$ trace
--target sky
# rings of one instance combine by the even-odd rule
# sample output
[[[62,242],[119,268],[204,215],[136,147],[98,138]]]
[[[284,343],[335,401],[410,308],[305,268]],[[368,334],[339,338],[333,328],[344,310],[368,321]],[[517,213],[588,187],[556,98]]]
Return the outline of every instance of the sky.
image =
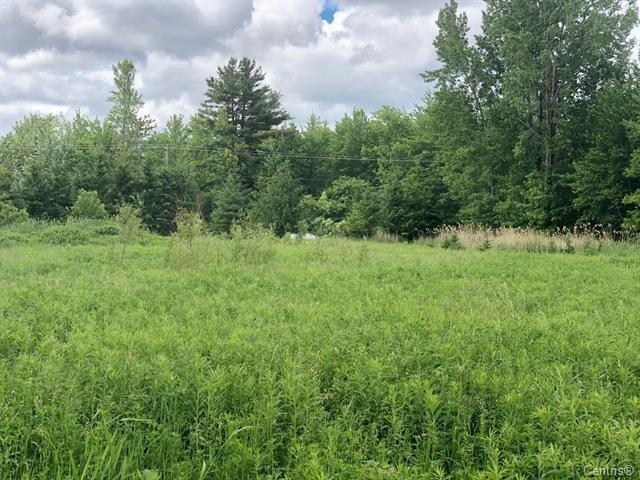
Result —
[[[55,0],[40,2],[0,0],[0,134],[8,133],[14,123],[30,113],[55,113],[70,118],[77,109],[91,117],[104,118],[109,108],[107,98],[112,87],[112,65],[124,58],[132,59],[137,69],[137,85],[145,103],[145,109],[162,127],[172,113],[181,113],[187,118],[198,110],[206,87],[206,78],[215,75],[216,68],[233,56],[254,58],[267,74],[267,83],[282,93],[282,102],[297,123],[302,126],[313,112],[332,123],[357,106],[371,112],[383,105],[394,105],[410,110],[422,100],[427,88],[419,74],[438,65],[432,43],[436,33],[436,17],[445,0],[135,0]],[[482,0],[460,0],[461,8],[467,12],[472,33],[480,30]]]

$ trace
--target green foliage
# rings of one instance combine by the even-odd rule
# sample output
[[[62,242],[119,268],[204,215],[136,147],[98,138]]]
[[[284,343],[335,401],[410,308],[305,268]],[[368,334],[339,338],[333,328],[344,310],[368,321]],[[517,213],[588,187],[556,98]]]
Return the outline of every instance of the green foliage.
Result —
[[[566,236],[564,240],[565,243],[563,251],[565,253],[571,254],[575,253],[575,247],[572,242],[570,237]]]
[[[316,199],[311,195],[303,195],[300,199],[300,201],[297,207],[298,213],[298,232],[303,234],[308,232],[327,233],[319,231],[321,230],[322,219],[320,208]]]
[[[343,221],[339,222],[335,227],[338,232],[347,236],[356,237],[367,237],[372,235],[376,229],[377,221],[376,217],[377,213],[375,204],[363,201],[358,201],[350,209]]]
[[[143,471],[138,473],[138,476],[139,480],[160,480],[161,476],[161,475],[158,471],[154,470],[144,469]]]
[[[143,202],[141,214],[144,224],[153,231],[165,235],[172,233],[176,227],[174,221],[178,209],[185,203],[185,197],[183,187],[185,178],[181,174],[181,172],[164,168],[159,171],[155,171],[148,167],[145,171],[145,175],[146,183],[143,195]]]
[[[234,238],[204,237],[197,269],[166,268],[161,259],[175,237],[150,236],[146,245],[138,245],[125,266],[110,262],[113,238],[71,246],[51,245],[37,230],[98,228],[98,222],[24,224],[0,230],[30,237],[31,243],[0,246],[0,430],[1,434],[0,479],[83,478],[101,479],[310,478],[572,478],[587,464],[635,465],[638,461],[638,385],[633,366],[640,361],[637,282],[638,247],[620,247],[594,255],[540,255],[500,249],[452,251],[415,244],[327,239],[296,243],[278,239],[261,229],[234,228]]]
[[[438,15],[439,30],[434,45],[442,66],[423,75],[435,88],[412,113],[387,105],[368,115],[357,107],[332,127],[314,114],[302,130],[289,123],[278,93],[266,85],[264,73],[254,61],[232,59],[210,79],[200,113],[187,122],[181,115],[173,115],[161,131],[142,113],[144,104],[135,87],[135,68],[129,59],[115,65],[110,114],[104,123],[76,114],[71,122],[54,116],[28,116],[0,141],[0,198],[40,219],[65,218],[79,189],[96,192],[110,215],[122,204],[141,200],[142,221],[150,230],[167,235],[175,231],[175,214],[181,209],[200,210],[211,232],[228,233],[235,221],[250,221],[272,226],[278,234],[296,230],[361,237],[382,230],[401,239],[415,240],[433,232],[443,225],[459,223],[549,229],[589,222],[632,231],[638,229],[638,178],[634,150],[638,147],[637,122],[640,110],[640,84],[630,62],[627,34],[635,20],[634,10],[619,2],[552,8],[551,0],[530,4],[509,0],[505,5],[489,0],[477,42],[470,42],[467,18],[452,1]]]
[[[207,90],[199,114],[209,127],[220,133],[226,134],[230,132],[247,145],[254,147],[263,135],[290,118],[280,103],[280,94],[264,84],[265,74],[255,61],[247,58],[237,59],[232,57],[225,66],[218,67],[216,76],[207,79]],[[220,132],[220,118],[228,120],[230,129],[223,128]]]
[[[257,190],[251,211],[251,215],[254,220],[264,226],[272,228],[276,234],[280,236],[287,232],[295,231],[298,218],[298,213],[297,209],[299,204],[302,190],[300,184],[294,179],[290,163],[273,156],[268,161],[265,170],[258,180]]]
[[[332,152],[339,157],[333,160],[332,170],[338,176],[372,178],[376,168],[375,162],[364,160],[358,160],[364,155],[366,146],[370,139],[368,129],[368,119],[363,109],[354,108],[351,116],[346,114],[335,126],[335,135],[333,139]]]
[[[233,263],[264,264],[273,261],[276,256],[276,251],[274,243],[275,237],[273,231],[260,225],[245,222],[244,224],[236,223],[231,227],[230,236],[233,240],[230,250],[230,258]]]
[[[304,128],[300,134],[301,145],[299,149],[300,158],[295,163],[296,169],[296,173],[302,179],[301,182],[304,186],[305,193],[317,195],[328,185],[335,174],[327,160],[332,153],[332,149],[333,139],[335,134],[326,121],[322,120],[319,116],[312,114]]]
[[[201,215],[196,212],[189,212],[181,209],[176,216],[177,234],[178,237],[186,241],[191,245],[194,239],[203,234],[203,225],[204,223]]]
[[[49,245],[63,245],[70,246],[99,244],[100,245],[112,244],[119,232],[118,227],[110,220],[93,220],[69,218],[66,222],[57,221],[41,222],[31,220],[20,223],[13,223],[10,228],[3,229],[0,239],[0,246],[44,244]]]
[[[16,206],[9,202],[4,201],[0,201],[0,226],[4,226],[16,223],[26,222],[29,218],[27,211],[23,209],[18,209]]]
[[[107,214],[104,204],[101,202],[97,192],[95,191],[87,191],[83,189],[80,189],[75,202],[71,208],[70,214],[74,217],[78,218],[95,219],[101,219],[106,218]]]
[[[635,100],[627,106],[624,99],[633,99],[637,87],[630,61],[631,45],[628,39],[636,20],[636,8],[623,2],[572,2],[560,6],[553,0],[534,2],[488,0],[483,14],[482,31],[471,46],[467,19],[454,0],[441,9],[437,22],[439,29],[434,45],[442,67],[425,74],[425,80],[436,82],[437,88],[429,106],[433,119],[430,130],[441,162],[444,182],[460,207],[458,220],[491,225],[529,225],[541,227],[573,225],[578,219],[621,224],[621,200],[628,187],[620,180],[629,156],[627,142],[623,135],[625,119],[634,118],[638,108]]]
[[[478,248],[478,250],[482,251],[486,251],[491,249],[492,248],[492,244],[490,239],[486,237]]]
[[[148,137],[155,126],[155,122],[147,115],[140,114],[144,104],[140,95],[135,88],[135,76],[136,70],[131,60],[126,59],[113,66],[114,83],[115,87],[108,99],[112,106],[107,119],[108,124],[114,129],[118,143],[118,148],[124,150],[138,146],[140,142]]]
[[[0,180],[0,185],[4,184],[5,189],[0,196],[7,197],[19,208],[25,208],[32,217],[44,219],[59,219],[65,217],[68,209],[73,204],[73,190],[71,168],[67,147],[64,143],[64,129],[61,119],[52,115],[30,115],[15,125],[12,132],[2,139],[0,146],[0,163],[4,168],[0,170],[0,175],[4,171],[11,172],[10,178]]]
[[[246,193],[239,176],[234,170],[230,170],[220,188],[216,189],[212,194],[213,200],[213,208],[211,214],[211,230],[215,233],[229,233],[233,225],[240,217],[246,203]]]
[[[457,250],[464,249],[457,234],[455,233],[451,233],[443,238],[441,246],[446,249]]]
[[[119,239],[122,246],[121,263],[123,262],[126,253],[127,247],[133,243],[137,237],[140,231],[141,221],[141,213],[139,208],[131,204],[123,204],[119,206],[116,220],[119,230]]]
[[[176,239],[170,246],[167,256],[167,264],[177,267],[196,267],[200,263],[202,254],[201,243],[203,233],[204,221],[200,213],[196,212],[191,212],[184,210],[180,210],[177,214],[175,219],[176,227]]]
[[[632,181],[632,185],[635,189],[628,193],[623,200],[624,204],[630,206],[630,210],[625,219],[624,224],[624,228],[628,231],[636,233],[640,231],[640,115],[633,121],[629,121],[626,125],[628,134],[631,142],[634,149],[631,156],[631,159],[625,171],[626,177]]]

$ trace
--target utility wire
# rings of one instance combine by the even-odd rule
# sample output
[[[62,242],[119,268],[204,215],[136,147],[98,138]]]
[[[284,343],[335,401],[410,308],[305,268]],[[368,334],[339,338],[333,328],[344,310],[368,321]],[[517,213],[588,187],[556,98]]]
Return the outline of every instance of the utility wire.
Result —
[[[243,150],[235,151],[229,148],[213,147],[204,148],[172,145],[138,145],[134,147],[130,147],[131,151],[150,149],[157,149],[163,152],[168,150],[213,153],[223,153],[228,152],[234,154],[247,154],[260,157],[275,156],[279,156],[289,158],[306,160],[310,159],[317,160],[337,161],[341,160],[359,162],[357,161],[370,162],[401,163],[421,163],[426,161],[420,159],[384,157],[364,157],[329,155],[313,155],[301,153],[291,153],[271,152],[255,150]],[[89,149],[102,148],[107,150],[116,149],[124,145],[111,144],[93,145],[82,143],[66,142],[60,146]],[[33,151],[38,147],[33,146]]]

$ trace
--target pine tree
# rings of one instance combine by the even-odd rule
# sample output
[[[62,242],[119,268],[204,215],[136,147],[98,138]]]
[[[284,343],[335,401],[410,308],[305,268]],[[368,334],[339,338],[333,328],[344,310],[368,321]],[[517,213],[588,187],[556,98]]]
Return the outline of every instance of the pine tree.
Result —
[[[268,159],[265,167],[258,181],[258,188],[251,213],[254,219],[266,227],[272,227],[276,235],[282,235],[288,231],[295,231],[298,218],[297,208],[302,194],[302,189],[299,181],[294,178],[290,163],[277,156],[273,156]]]
[[[223,184],[212,192],[213,208],[211,212],[211,220],[210,222],[211,230],[216,233],[228,233],[233,225],[235,221],[237,221],[245,206],[246,198],[245,190],[236,169],[232,168],[228,172]]]
[[[218,67],[216,76],[208,78],[206,82],[208,87],[199,114],[213,130],[216,126],[221,111],[230,124],[232,133],[249,147],[255,147],[261,138],[272,129],[290,118],[288,114],[280,104],[281,94],[264,84],[265,75],[261,68],[257,66],[255,60],[231,58],[225,66]],[[224,134],[229,132],[220,132]]]
[[[328,186],[336,173],[332,168],[328,159],[331,154],[331,145],[335,134],[326,121],[321,120],[319,116],[312,114],[304,128],[301,134],[301,152],[302,156],[298,168],[301,177],[308,180],[302,180],[305,191],[310,193],[317,194]]]
[[[181,180],[174,170],[163,168],[156,172],[152,170],[150,165],[145,166],[145,179],[146,183],[143,195],[143,203],[141,211],[143,223],[152,230],[164,235],[168,234],[175,231],[175,226],[174,219],[183,201]]]

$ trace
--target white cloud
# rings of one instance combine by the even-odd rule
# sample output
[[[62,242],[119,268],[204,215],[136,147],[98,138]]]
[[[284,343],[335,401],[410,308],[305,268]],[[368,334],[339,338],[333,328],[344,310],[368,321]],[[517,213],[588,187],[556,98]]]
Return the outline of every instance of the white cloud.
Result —
[[[55,52],[41,48],[39,49],[33,50],[23,55],[12,57],[6,60],[7,66],[13,70],[31,70],[44,67],[51,64],[56,58]]]
[[[236,32],[234,36],[225,42],[231,51],[248,56],[254,56],[265,49],[275,45],[289,44],[296,45],[305,45],[314,41],[320,32],[322,23],[320,16],[323,0],[308,0],[303,2],[294,0],[283,0],[276,2],[269,0],[254,0],[251,18],[244,28]]]
[[[37,111],[72,113],[77,104],[93,115],[106,115],[112,78],[111,65],[126,57],[133,59],[138,71],[138,82],[148,111],[162,126],[171,113],[192,114],[197,110],[206,88],[205,80],[232,55],[254,57],[263,68],[271,85],[282,92],[284,105],[301,125],[314,112],[333,122],[357,105],[371,111],[386,103],[410,109],[421,100],[426,88],[418,74],[437,65],[432,43],[435,34],[437,13],[445,1],[387,0],[332,0],[338,7],[331,25],[319,18],[325,0],[168,0],[161,2],[122,0],[109,2],[82,0],[48,0],[44,2],[4,2],[0,1],[0,134],[6,132],[19,114]],[[480,30],[482,4],[481,0],[460,0],[460,7],[467,12],[472,35]]]
[[[178,113],[180,114],[187,115],[194,114],[198,106],[193,103],[191,98],[186,94],[181,94],[179,98],[166,101],[159,101],[153,100],[147,101],[143,110],[143,113],[147,114],[154,118],[160,127],[164,127],[171,116]]]
[[[54,114],[60,114],[64,115],[69,113],[74,110],[74,107],[67,105],[57,105],[48,103],[30,102],[15,102],[11,103],[5,103],[0,105],[0,114],[12,115],[33,113]]]
[[[6,125],[7,132],[12,125],[31,114],[48,114],[59,115],[68,119],[72,118],[76,110],[88,115],[90,114],[90,109],[86,106],[76,106],[61,104],[57,104],[42,102],[16,101],[17,102],[0,103],[0,117]]]
[[[425,88],[419,74],[435,62],[432,44],[434,33],[435,12],[418,13],[410,16],[392,15],[380,16],[378,6],[357,6],[336,12],[333,24],[325,24],[317,38],[312,44],[300,46],[289,44],[271,46],[263,55],[262,62],[273,84],[286,93],[283,103],[293,111],[292,105],[299,107],[301,101],[314,106],[313,110],[333,122],[354,106],[360,106],[370,111],[384,104],[392,104],[410,108],[419,101]],[[304,122],[312,111],[308,110],[303,117],[295,114],[297,122]],[[336,105],[349,107],[339,112]]]

